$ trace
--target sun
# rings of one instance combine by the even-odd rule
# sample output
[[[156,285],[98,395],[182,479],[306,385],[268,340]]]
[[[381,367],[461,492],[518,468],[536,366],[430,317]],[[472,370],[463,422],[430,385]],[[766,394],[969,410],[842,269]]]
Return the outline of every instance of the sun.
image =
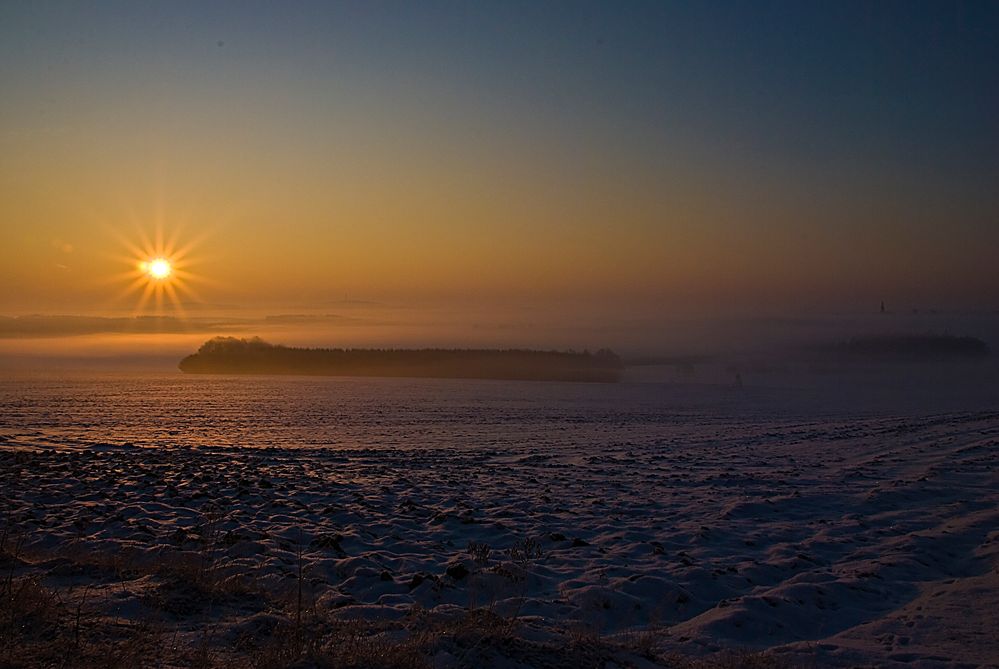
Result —
[[[125,256],[115,256],[128,264],[130,270],[108,277],[108,283],[123,282],[127,283],[115,299],[117,301],[138,293],[138,298],[133,311],[135,315],[169,316],[187,319],[184,303],[201,301],[192,284],[205,284],[206,278],[195,273],[192,266],[200,263],[189,256],[199,240],[193,240],[178,245],[179,229],[175,228],[172,236],[165,236],[161,226],[157,224],[154,237],[146,236],[142,227],[136,226],[140,239],[138,243],[118,235],[120,241],[127,251]]]
[[[150,279],[162,281],[170,277],[173,273],[173,268],[172,264],[168,259],[160,257],[152,259],[148,261],[144,261],[140,263],[140,270],[144,272]]]

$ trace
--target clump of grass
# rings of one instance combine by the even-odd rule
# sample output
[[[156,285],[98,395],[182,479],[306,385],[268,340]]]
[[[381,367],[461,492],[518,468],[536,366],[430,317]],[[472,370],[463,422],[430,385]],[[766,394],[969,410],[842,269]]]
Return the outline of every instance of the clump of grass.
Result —
[[[652,622],[647,627],[629,632],[621,637],[621,646],[639,656],[649,660],[656,660],[667,630],[656,622]]]
[[[531,537],[525,537],[514,544],[508,551],[510,557],[513,562],[519,566],[526,569],[531,563],[542,558],[544,554],[543,547],[539,541]]]
[[[59,600],[53,591],[41,585],[35,576],[27,576],[8,580],[0,594],[0,646],[9,654],[19,645],[36,643],[49,640],[55,636],[59,621],[60,609]]]
[[[202,515],[202,521],[197,529],[200,539],[199,545],[196,578],[203,583],[210,583],[216,581],[219,564],[218,552],[223,536],[223,524],[227,515],[222,507],[209,506]]]
[[[327,621],[321,624],[301,626],[289,620],[274,629],[265,639],[245,639],[241,654],[245,653],[254,669],[286,669],[294,666],[325,667],[341,669],[429,669],[432,665],[428,656],[426,640],[423,635],[413,635],[401,641],[387,638],[378,625],[359,621]]]
[[[487,542],[478,542],[473,540],[468,542],[466,550],[473,561],[480,566],[485,566],[489,560],[491,552],[491,548]]]
[[[124,632],[113,633],[109,630],[104,631],[103,636],[96,636],[74,652],[71,666],[81,669],[130,669],[134,667],[161,666],[167,650],[162,630],[148,621],[127,627]]]

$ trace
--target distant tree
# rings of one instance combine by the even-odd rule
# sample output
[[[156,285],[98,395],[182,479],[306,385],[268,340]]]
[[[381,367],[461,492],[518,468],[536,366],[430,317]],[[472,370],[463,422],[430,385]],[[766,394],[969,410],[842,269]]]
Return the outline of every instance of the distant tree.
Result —
[[[259,338],[215,337],[202,345],[196,354],[184,358],[178,366],[187,372],[273,374],[299,374],[518,379],[584,381],[615,381],[624,366],[619,357],[608,349],[599,349],[596,354],[557,351],[465,349],[428,349],[406,350],[382,349],[303,349],[271,344]]]

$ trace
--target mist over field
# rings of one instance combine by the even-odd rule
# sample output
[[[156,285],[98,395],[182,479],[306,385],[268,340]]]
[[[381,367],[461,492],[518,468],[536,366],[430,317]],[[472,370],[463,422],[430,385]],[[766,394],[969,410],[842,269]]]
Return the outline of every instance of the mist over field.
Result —
[[[658,362],[666,365],[691,360],[726,359],[791,360],[858,337],[920,335],[972,336],[982,340],[994,350],[999,346],[999,314],[986,312],[924,312],[815,315],[798,317],[699,317],[580,315],[525,309],[502,315],[472,310],[400,308],[377,305],[364,305],[328,312],[212,316],[201,314],[185,319],[168,317],[96,316],[91,317],[44,315],[0,318],[0,364],[26,366],[81,362],[92,355],[95,367],[169,367],[216,334],[245,337],[258,336],[270,342],[292,346],[358,348],[512,348],[574,350],[610,348],[627,360],[645,365]]]

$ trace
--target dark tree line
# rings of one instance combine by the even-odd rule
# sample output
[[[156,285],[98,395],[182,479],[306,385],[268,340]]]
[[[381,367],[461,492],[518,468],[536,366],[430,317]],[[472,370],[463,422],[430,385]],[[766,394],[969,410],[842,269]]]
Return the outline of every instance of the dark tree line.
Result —
[[[895,336],[877,336],[853,338],[840,346],[842,352],[862,357],[910,359],[977,358],[988,356],[990,352],[989,346],[978,338],[967,336],[937,335],[897,335]]]
[[[288,374],[512,379],[529,380],[597,381],[610,382],[618,380],[623,365],[619,357],[607,348],[594,353],[584,352],[541,351],[518,349],[389,349],[295,348],[271,344],[259,338],[216,337],[203,344],[197,353],[183,359],[179,366],[182,371],[194,373]]]

